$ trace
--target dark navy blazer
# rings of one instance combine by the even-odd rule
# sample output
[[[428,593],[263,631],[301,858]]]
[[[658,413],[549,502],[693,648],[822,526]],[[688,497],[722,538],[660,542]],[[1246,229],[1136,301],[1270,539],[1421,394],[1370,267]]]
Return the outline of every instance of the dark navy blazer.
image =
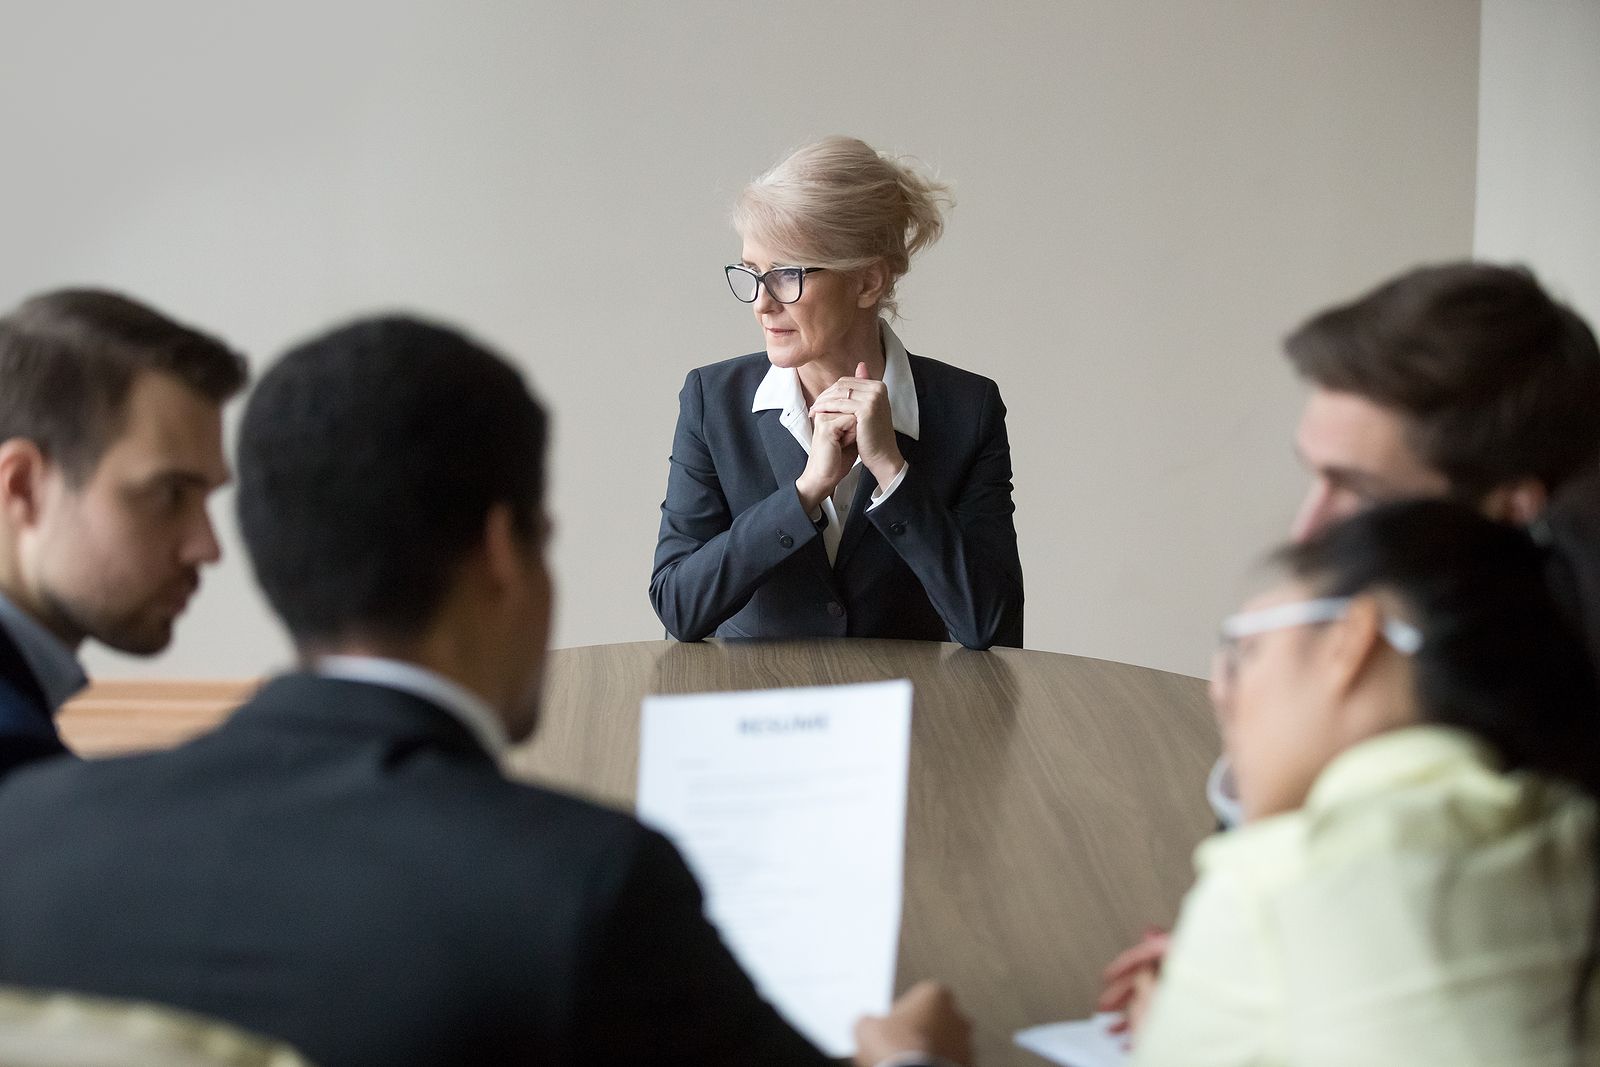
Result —
[[[317,1063],[355,1067],[539,1064],[551,1067],[829,1067],[830,1063],[759,996],[704,915],[701,892],[673,845],[629,816],[506,778],[465,726],[441,707],[381,686],[292,674],[272,682],[217,730],[175,750],[106,760],[54,760],[17,772],[0,787],[0,983],[172,1004],[288,1041]]]
[[[52,710],[37,678],[8,632],[0,625],[0,778],[21,765],[43,758],[67,753],[54,724]]]
[[[680,409],[650,588],[651,602],[668,631],[678,639],[848,636],[957,641],[969,647],[1018,646],[1023,642],[1023,582],[1013,521],[1011,466],[1004,407],[994,381],[925,357],[909,356],[920,412],[920,440],[896,433],[909,469],[897,490],[870,512],[867,507],[878,483],[864,468],[832,566],[818,527],[810,521],[794,488],[808,455],[773,410],[749,410],[770,363],[761,351],[691,371],[680,394]]]

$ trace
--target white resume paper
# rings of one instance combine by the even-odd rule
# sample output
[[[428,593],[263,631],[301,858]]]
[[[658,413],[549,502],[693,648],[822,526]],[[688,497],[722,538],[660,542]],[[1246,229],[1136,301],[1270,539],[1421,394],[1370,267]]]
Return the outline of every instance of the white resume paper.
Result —
[[[912,687],[908,680],[846,686],[651,697],[643,702],[638,793],[638,817],[669,835],[683,853],[706,893],[708,915],[761,991],[799,1031],[830,1056],[846,1057],[854,1050],[853,1025],[860,1014],[885,1012],[892,998],[900,919]]]
[[[1018,1032],[1013,1036],[1016,1044],[1062,1067],[1121,1067],[1130,1056],[1126,1035],[1112,1033],[1110,1027],[1122,1018],[1121,1013],[1103,1013],[1089,1019],[1038,1026]]]

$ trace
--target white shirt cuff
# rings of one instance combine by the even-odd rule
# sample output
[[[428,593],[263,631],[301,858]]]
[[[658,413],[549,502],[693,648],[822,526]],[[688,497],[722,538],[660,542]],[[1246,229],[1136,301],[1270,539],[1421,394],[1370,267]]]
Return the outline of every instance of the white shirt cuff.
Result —
[[[903,463],[899,471],[887,486],[883,486],[874,491],[871,501],[866,510],[871,511],[888,498],[901,484],[909,468],[909,463]]]
[[[819,505],[806,514],[811,523],[814,525],[821,521],[824,513],[823,506],[819,502]],[[798,485],[796,491],[797,499],[799,496]],[[802,507],[804,506],[802,501]]]

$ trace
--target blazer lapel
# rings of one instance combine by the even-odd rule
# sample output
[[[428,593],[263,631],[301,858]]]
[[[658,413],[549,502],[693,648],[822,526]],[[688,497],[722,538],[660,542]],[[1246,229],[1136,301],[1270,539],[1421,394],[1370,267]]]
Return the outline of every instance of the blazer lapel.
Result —
[[[803,471],[809,458],[804,449],[780,420],[777,409],[766,409],[759,414],[758,424],[776,486],[793,485]],[[830,587],[834,587],[834,579],[822,537],[818,536],[804,547],[804,556]]]
[[[804,470],[808,457],[804,449],[780,420],[777,409],[768,409],[759,413],[758,424],[776,485],[793,484]]]
[[[866,512],[878,484],[870,471],[863,466],[834,563],[835,571],[841,570],[861,540],[870,524]],[[908,465],[913,462],[918,441],[897,431],[896,436],[899,449],[904,460]]]
[[[35,734],[59,741],[53,718],[53,711],[37,677],[9,633],[0,626],[0,675],[24,701],[24,705],[13,705],[9,702],[0,703],[0,734]]]

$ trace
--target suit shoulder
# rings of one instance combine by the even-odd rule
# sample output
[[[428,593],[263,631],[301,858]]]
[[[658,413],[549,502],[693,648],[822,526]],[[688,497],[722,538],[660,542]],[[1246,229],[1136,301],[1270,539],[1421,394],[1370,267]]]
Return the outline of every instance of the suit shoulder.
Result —
[[[766,352],[762,351],[735,357],[699,367],[690,372],[690,377],[698,377],[706,391],[713,392],[729,388],[748,388],[752,390],[765,376],[770,365]]]
[[[96,784],[112,765],[130,757],[87,761],[74,758],[48,758],[23,761],[8,773],[0,777],[0,823],[4,823],[6,811],[19,810],[44,813],[49,818],[59,812],[76,810],[77,802],[92,784]]]
[[[997,383],[987,376],[955,366],[933,358],[908,353],[913,379],[938,389],[960,392],[979,393],[998,388]]]
[[[523,844],[529,839],[531,826],[542,827],[545,847],[578,869],[589,871],[590,888],[603,898],[614,897],[630,878],[643,878],[643,883],[664,891],[670,886],[698,894],[699,890],[677,847],[666,835],[631,814],[540,785],[507,781],[507,785],[520,794],[521,814],[504,828]]]
[[[538,785],[506,781],[496,797],[480,796],[485,803],[458,806],[448,820],[454,836],[483,860],[477,865],[478,877],[520,893],[533,881],[578,891],[599,912],[613,906],[633,879],[660,880],[683,866],[672,846],[663,836],[627,813]]]
[[[619,845],[636,845],[652,832],[632,815],[577,796],[536,784],[500,779],[499,787],[487,800],[506,814],[504,829],[516,838],[526,838],[529,828],[537,825],[547,834],[571,842],[591,842],[602,848],[613,848]]]
[[[909,355],[917,395],[925,413],[924,426],[942,427],[940,432],[949,430],[952,425],[980,427],[969,417],[976,411],[983,411],[982,425],[1003,425],[1006,409],[997,383],[989,377],[926,357]]]
[[[504,778],[499,780],[503,785],[507,803],[515,803],[531,810],[547,812],[554,817],[595,827],[618,827],[639,825],[632,815],[557,789],[536,783]]]

